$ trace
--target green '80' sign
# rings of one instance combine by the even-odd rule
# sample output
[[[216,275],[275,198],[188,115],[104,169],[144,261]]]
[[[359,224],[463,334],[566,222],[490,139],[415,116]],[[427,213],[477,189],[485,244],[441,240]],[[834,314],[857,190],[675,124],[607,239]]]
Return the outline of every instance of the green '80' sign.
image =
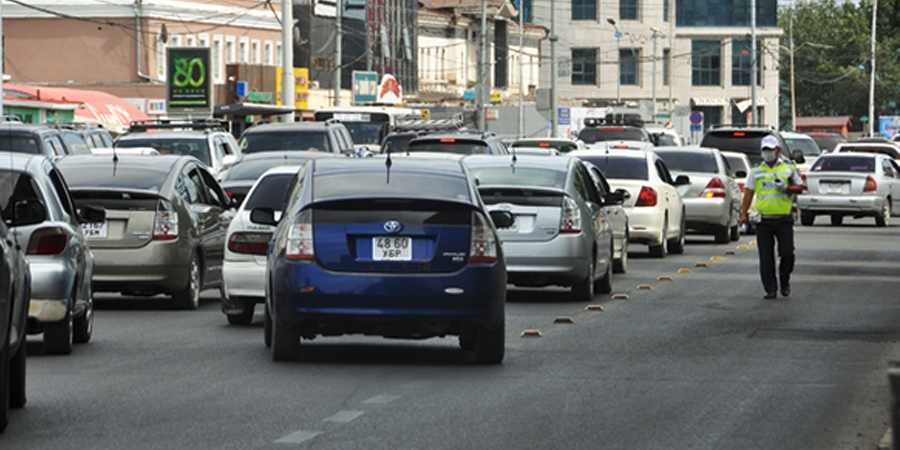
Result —
[[[169,111],[194,112],[212,112],[212,90],[210,49],[206,47],[172,47],[167,49],[167,99]]]

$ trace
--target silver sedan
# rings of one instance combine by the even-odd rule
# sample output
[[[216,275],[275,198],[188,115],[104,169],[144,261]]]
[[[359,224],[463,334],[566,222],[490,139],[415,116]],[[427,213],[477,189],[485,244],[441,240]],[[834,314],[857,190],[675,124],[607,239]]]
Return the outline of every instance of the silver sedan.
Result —
[[[807,191],[797,197],[802,225],[813,225],[817,215],[830,215],[832,225],[841,225],[844,216],[863,217],[874,217],[877,226],[889,226],[890,218],[900,212],[900,165],[892,158],[883,154],[846,152],[824,154],[819,157],[806,174]]]

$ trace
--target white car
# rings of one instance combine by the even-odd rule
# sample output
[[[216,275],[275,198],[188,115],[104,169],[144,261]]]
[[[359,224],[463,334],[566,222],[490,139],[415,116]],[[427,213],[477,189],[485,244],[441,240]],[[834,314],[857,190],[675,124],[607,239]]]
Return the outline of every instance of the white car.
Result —
[[[650,255],[662,258],[667,253],[679,254],[684,252],[685,234],[685,209],[683,200],[677,189],[677,185],[690,182],[685,176],[674,180],[663,160],[654,151],[612,150],[586,150],[569,153],[597,166],[604,174],[613,190],[622,189],[628,191],[628,198],[622,203],[628,215],[629,225],[629,243],[648,244]]]
[[[223,281],[222,310],[231,325],[248,324],[252,321],[256,303],[263,303],[265,299],[266,259],[267,250],[275,227],[251,222],[250,211],[254,208],[265,207],[272,208],[276,213],[276,218],[280,216],[288,188],[301,166],[280,166],[268,170],[262,174],[249,191],[228,228],[222,272]]]
[[[807,134],[788,132],[782,132],[781,134],[788,147],[788,152],[781,152],[787,157],[793,160],[797,161],[797,168],[801,174],[806,173],[822,152],[815,140]],[[797,151],[803,156],[802,162],[797,157]]]
[[[682,138],[674,128],[668,126],[656,125],[645,126],[645,128],[650,135],[656,146],[684,146],[685,144]]]
[[[721,153],[726,160],[734,174],[734,178],[740,189],[743,192],[747,178],[753,166],[746,154],[742,152],[732,151],[721,151]],[[751,197],[751,203],[748,212],[755,212],[755,195]],[[747,224],[748,226],[742,229],[744,233],[750,233],[754,231],[751,224]]]

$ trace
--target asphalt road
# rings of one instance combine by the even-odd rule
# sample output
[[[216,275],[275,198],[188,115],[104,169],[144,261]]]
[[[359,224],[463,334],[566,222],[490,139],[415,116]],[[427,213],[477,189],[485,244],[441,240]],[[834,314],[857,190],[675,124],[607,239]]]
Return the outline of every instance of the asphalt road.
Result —
[[[43,356],[40,341],[33,337],[28,348],[28,406],[13,411],[9,428],[0,438],[1,449],[431,449],[874,449],[888,428],[887,368],[900,357],[900,225],[879,229],[871,219],[852,220],[837,228],[820,221],[815,227],[797,227],[798,259],[791,297],[764,301],[752,236],[730,244],[714,244],[710,236],[689,236],[685,254],[656,259],[646,256],[646,246],[632,245],[628,273],[614,275],[613,294],[598,294],[592,302],[575,302],[561,289],[510,289],[507,308],[507,353],[503,366],[474,366],[452,338],[404,342],[373,337],[322,338],[304,342],[305,357],[297,363],[273,363],[263,342],[261,308],[251,326],[229,326],[210,291],[198,311],[172,310],[163,298],[146,299],[99,296],[93,340],[66,356]]]

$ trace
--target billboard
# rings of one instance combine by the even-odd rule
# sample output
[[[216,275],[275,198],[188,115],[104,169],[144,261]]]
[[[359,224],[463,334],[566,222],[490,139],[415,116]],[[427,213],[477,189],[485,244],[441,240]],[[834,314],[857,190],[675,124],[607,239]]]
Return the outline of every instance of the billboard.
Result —
[[[213,105],[211,60],[210,49],[206,47],[169,47],[167,51],[167,111],[171,114],[191,114],[212,115]]]

